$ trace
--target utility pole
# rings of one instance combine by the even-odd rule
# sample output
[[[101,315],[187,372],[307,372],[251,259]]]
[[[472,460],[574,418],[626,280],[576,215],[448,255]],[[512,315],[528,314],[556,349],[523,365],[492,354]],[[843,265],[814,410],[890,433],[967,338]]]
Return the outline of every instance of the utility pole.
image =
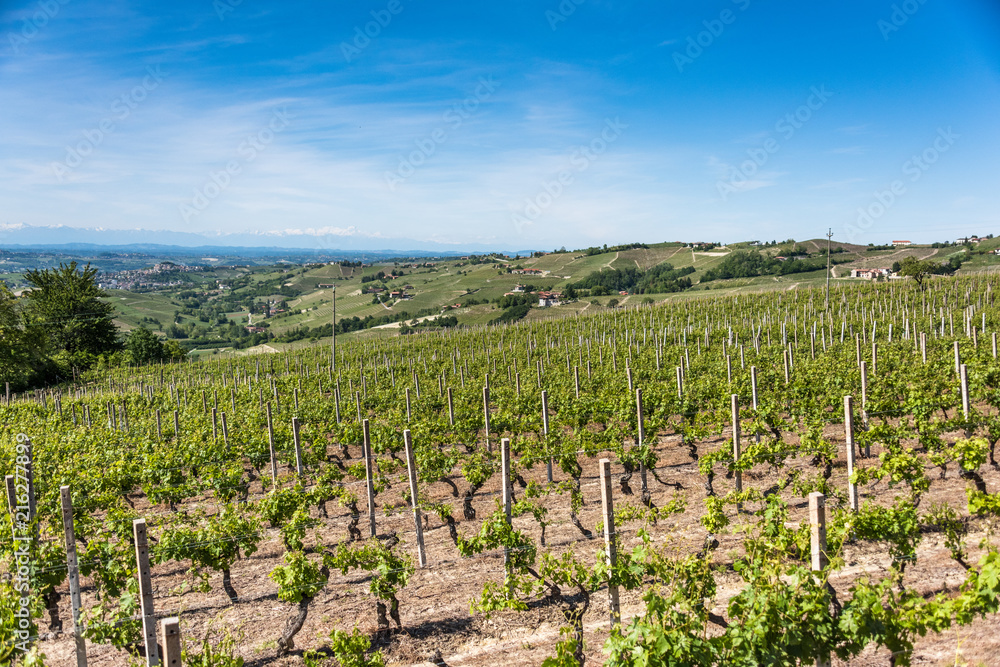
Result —
[[[828,234],[826,235],[828,239],[828,261],[827,266],[826,289],[825,300],[826,298],[826,310],[829,310],[829,292],[830,286],[831,264],[831,250],[832,228],[828,228]]]
[[[337,287],[335,284],[333,287],[333,328],[332,326],[333,340],[331,346],[333,354],[333,364],[331,367],[331,371],[335,373],[337,372]]]

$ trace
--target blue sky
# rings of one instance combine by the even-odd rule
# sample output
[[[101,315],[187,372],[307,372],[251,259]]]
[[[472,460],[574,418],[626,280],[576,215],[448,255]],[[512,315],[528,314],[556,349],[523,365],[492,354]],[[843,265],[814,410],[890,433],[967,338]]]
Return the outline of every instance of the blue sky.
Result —
[[[0,224],[296,235],[334,245],[342,236],[371,237],[375,247],[394,237],[519,248],[645,241],[816,238],[832,227],[835,240],[879,243],[899,238],[928,242],[973,233],[1000,233],[1000,122],[1000,8],[986,0],[783,2],[739,0],[653,2],[580,0],[485,3],[415,0],[333,3],[185,0],[171,2],[0,1]]]

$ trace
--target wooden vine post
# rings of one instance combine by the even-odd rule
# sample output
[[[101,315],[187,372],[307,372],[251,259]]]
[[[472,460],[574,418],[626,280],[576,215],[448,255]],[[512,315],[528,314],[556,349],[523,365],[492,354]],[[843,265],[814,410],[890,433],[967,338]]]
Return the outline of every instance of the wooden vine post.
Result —
[[[731,397],[732,436],[733,444],[733,453],[734,465],[738,463],[741,455],[740,432],[739,409],[739,400],[738,395],[734,394]],[[736,493],[743,492],[741,471],[736,470],[734,474]],[[738,510],[741,505],[737,504]]]
[[[511,493],[512,489],[510,471],[510,440],[504,437],[501,441],[501,461],[502,501],[506,522],[510,526],[512,517],[512,510]],[[504,556],[505,581],[509,582],[509,577],[510,553],[509,548],[504,547]]]
[[[811,531],[811,569],[817,572],[822,571],[828,564],[826,549],[826,526],[825,495],[819,492],[811,492],[809,496],[809,512]],[[829,656],[819,655],[816,661],[817,667],[830,667]]]
[[[449,418],[449,422],[450,426],[454,426],[454,412],[453,399],[452,388],[448,386],[447,391],[448,406]]]
[[[611,461],[607,458],[599,460],[605,545],[605,555],[608,565],[613,569],[617,561],[616,537],[614,518],[612,480],[610,465]],[[609,596],[608,601],[611,628],[620,621],[619,593],[617,585],[609,583],[608,592]]]
[[[140,599],[142,622],[147,665],[151,666],[160,665],[155,618],[154,602],[151,579],[146,523],[145,518],[133,520],[133,526],[138,574]]]
[[[417,474],[411,434],[408,428],[403,433],[410,489],[411,501],[415,525],[419,563],[421,568],[427,567],[427,563],[422,528],[417,479]]]
[[[70,592],[71,604],[71,612],[77,662],[77,667],[87,667],[86,641],[80,619],[82,609],[81,592],[79,580],[79,567],[76,548],[71,491],[69,486],[60,486],[60,493],[61,505],[64,531],[67,566],[67,575]]]
[[[376,532],[375,507],[373,477],[373,459],[370,438],[369,419],[364,419],[362,423],[363,427],[363,455],[365,463],[366,479],[366,489],[368,505],[370,536],[375,538]]]
[[[868,392],[868,382],[867,363],[863,360],[860,365],[861,377],[861,399],[862,421],[863,426],[866,430],[868,426],[867,400]]]
[[[960,366],[960,381],[962,405],[964,419],[968,422],[970,415],[970,401],[967,365],[963,363]]]
[[[844,396],[845,432],[847,460],[848,487],[850,506],[852,511],[858,511],[858,492],[856,484],[849,479],[853,476],[855,468],[855,450],[854,433],[853,400],[852,396]]]
[[[635,388],[637,416],[637,444],[641,449],[644,444],[644,428],[642,393],[641,388]],[[647,472],[644,463],[640,462],[639,471],[640,471],[641,489],[644,498],[648,495]]]
[[[483,386],[484,423],[485,441],[487,451],[489,452],[493,450],[490,443],[490,394],[488,386]]]
[[[545,440],[545,449],[548,450],[548,437],[549,429],[548,414],[547,391],[543,390],[541,394],[543,436]],[[550,484],[553,480],[553,458],[550,454],[546,460],[547,480]]]
[[[182,663],[182,659],[181,638],[179,624],[179,618],[175,617],[162,619],[160,626],[161,641],[163,649],[163,663],[164,667],[181,667]]]
[[[272,477],[272,483],[276,486],[278,477],[277,464],[275,443],[271,407],[269,402],[266,406],[266,413],[268,436],[270,460]]]
[[[300,420],[296,417],[292,417],[292,427],[295,456],[296,466],[296,472],[299,476],[303,474],[302,454],[300,436]]]
[[[822,571],[828,563],[826,552],[826,526],[825,495],[819,492],[811,492],[809,496],[809,513],[811,529],[811,570],[816,571]]]

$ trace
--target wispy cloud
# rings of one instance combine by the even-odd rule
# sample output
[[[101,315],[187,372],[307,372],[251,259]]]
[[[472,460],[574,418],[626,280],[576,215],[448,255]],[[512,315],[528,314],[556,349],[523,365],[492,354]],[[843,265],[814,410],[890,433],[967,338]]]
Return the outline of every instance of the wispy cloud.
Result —
[[[638,9],[630,3],[591,3],[553,34],[543,16],[551,2],[479,9],[474,20],[463,9],[409,4],[354,62],[346,63],[339,44],[371,18],[369,9],[338,4],[258,8],[242,2],[222,22],[206,0],[179,0],[161,5],[66,3],[17,57],[1,57],[0,223],[85,226],[289,234],[319,230],[365,237],[406,237],[489,241],[517,235],[510,212],[535,195],[598,135],[606,119],[619,116],[631,127],[617,144],[589,166],[523,234],[524,246],[672,238],[760,228],[760,236],[788,237],[803,218],[835,227],[856,208],[854,185],[885,182],[943,116],[958,126],[965,109],[1000,99],[989,85],[970,87],[963,73],[949,70],[949,96],[925,107],[914,105],[919,88],[869,95],[881,60],[865,51],[863,71],[848,62],[839,73],[837,98],[795,140],[767,150],[769,133],[760,131],[791,110],[795,126],[810,116],[801,99],[841,32],[819,29],[779,73],[756,58],[739,30],[713,41],[712,56],[678,78],[671,57],[681,40],[663,36],[711,19],[700,6]],[[999,144],[993,121],[974,118],[962,131],[978,137],[965,160],[945,164],[913,189],[900,209],[930,224],[966,193],[987,193],[961,207],[964,216],[984,216],[997,205],[988,166]],[[159,64],[167,77],[95,144],[86,159],[60,180],[52,169],[114,113],[112,105],[142,81],[146,67]],[[240,170],[204,210],[185,222],[177,208],[236,159]],[[419,143],[443,128],[448,131],[416,173],[392,192],[384,176],[412,156]],[[276,107],[287,108],[292,121],[248,162],[239,147],[264,128]],[[501,87],[456,127],[446,114],[468,97],[483,76],[495,77]],[[728,207],[719,207],[715,183],[738,171],[746,176],[732,183],[736,192],[759,192]],[[0,14],[0,30],[18,30],[39,6],[31,0]],[[915,60],[892,75],[920,82],[921,63]],[[857,156],[849,176],[831,155]],[[782,36],[776,33],[769,36],[780,54]],[[740,66],[714,69],[713,61]]]

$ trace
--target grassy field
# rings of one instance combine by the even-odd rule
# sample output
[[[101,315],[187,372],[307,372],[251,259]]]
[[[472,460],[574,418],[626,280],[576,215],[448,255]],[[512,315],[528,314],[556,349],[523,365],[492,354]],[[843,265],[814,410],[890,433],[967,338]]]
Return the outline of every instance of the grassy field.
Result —
[[[446,313],[457,317],[461,325],[484,325],[501,314],[494,302],[518,284],[531,284],[534,288],[562,290],[597,270],[633,268],[647,270],[666,261],[676,268],[694,267],[692,290],[676,294],[587,298],[550,308],[532,308],[528,320],[552,319],[604,308],[613,297],[622,305],[633,305],[650,298],[658,302],[716,295],[822,286],[826,281],[826,269],[796,274],[715,281],[698,285],[706,271],[719,265],[734,250],[755,249],[771,257],[821,251],[826,249],[826,238],[761,247],[743,243],[702,252],[672,242],[587,256],[584,252],[563,252],[491,262],[473,263],[467,258],[435,262],[432,268],[393,263],[354,267],[331,264],[320,265],[222,268],[196,275],[204,290],[243,279],[249,285],[235,289],[234,294],[254,288],[255,301],[285,302],[286,312],[266,320],[271,333],[279,335],[302,326],[313,328],[330,323],[333,316],[331,284],[337,287],[337,319],[406,315],[407,320]],[[896,249],[869,250],[866,246],[832,243],[845,251],[834,255],[833,285],[858,281],[847,277],[852,268],[886,268],[907,257],[943,262],[966,251],[961,245],[938,248],[919,246]],[[114,291],[108,297],[119,311],[118,322],[126,330],[140,325],[160,331],[174,321],[174,312],[182,308],[174,293],[135,293]],[[976,254],[960,269],[964,273],[1000,268],[1000,255]],[[362,278],[395,269],[405,274],[384,282],[387,290],[378,296],[362,292],[365,288],[381,285],[380,281],[361,282]],[[351,334],[370,336],[397,335],[399,323]],[[252,349],[262,351],[301,347],[311,343],[308,339],[291,343],[272,343]],[[246,309],[226,309],[229,320],[246,324]],[[409,285],[407,300],[390,300],[388,292]],[[506,266],[543,271],[541,275],[508,274]],[[194,321],[201,332],[210,326],[190,316],[181,316],[181,325]],[[991,250],[1000,246],[1000,238],[984,241],[977,249]],[[160,321],[163,327],[153,327],[143,317]],[[262,316],[254,315],[254,324],[260,323]]]
[[[158,320],[165,327],[174,321],[174,311],[179,308],[175,299],[171,295],[160,293],[137,293],[119,290],[108,290],[108,301],[114,305],[118,312],[116,323],[121,327],[127,330],[138,326],[144,317]],[[149,326],[147,323],[146,327],[162,333],[162,329]]]

